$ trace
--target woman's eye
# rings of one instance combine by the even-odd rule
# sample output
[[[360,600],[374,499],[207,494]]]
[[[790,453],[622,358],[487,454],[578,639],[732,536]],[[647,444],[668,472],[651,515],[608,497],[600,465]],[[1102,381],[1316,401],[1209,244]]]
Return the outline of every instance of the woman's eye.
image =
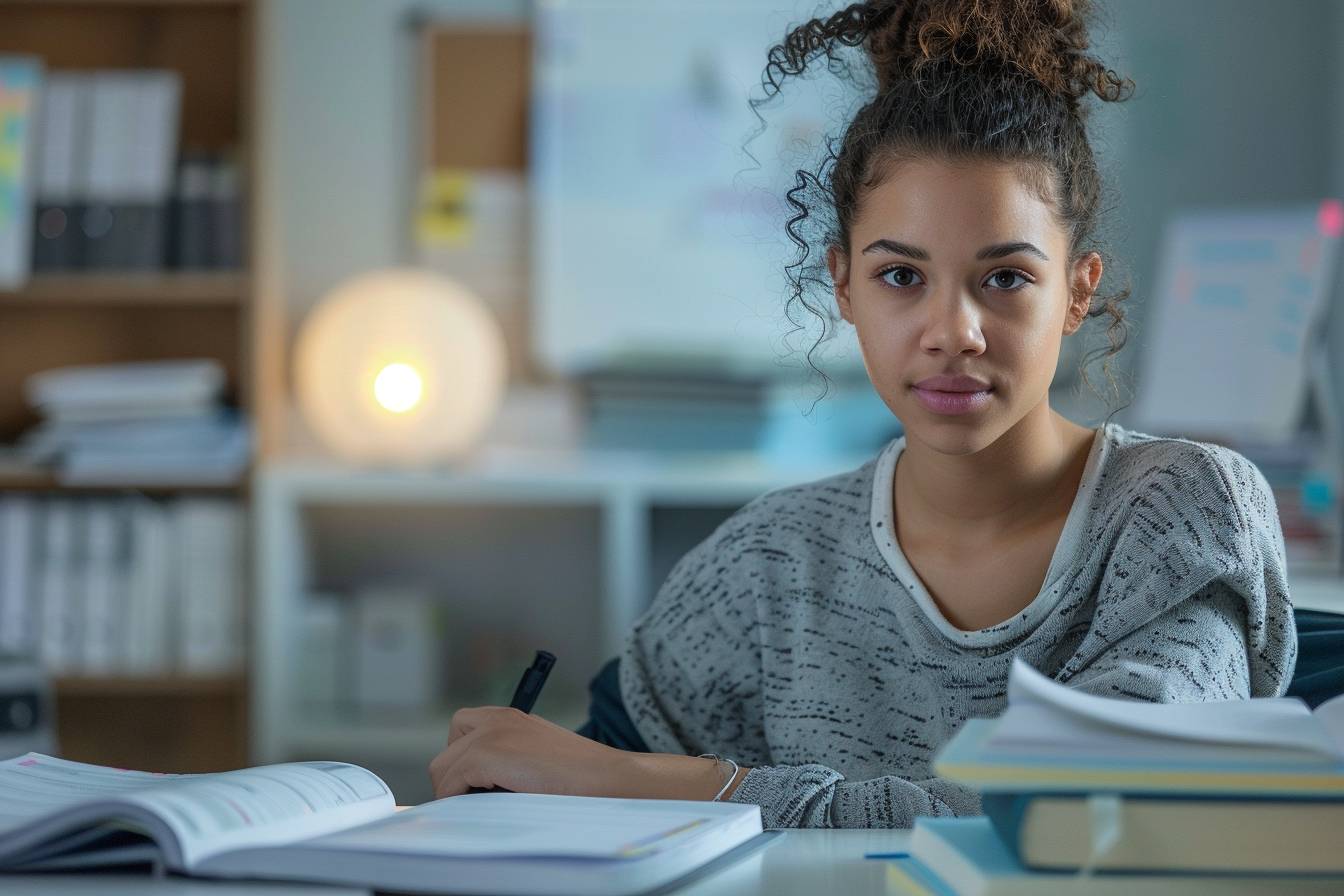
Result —
[[[897,266],[878,273],[879,278],[888,285],[900,288],[912,286],[919,276],[913,269],[902,266]]]
[[[889,286],[896,288],[908,288],[923,282],[919,274],[907,266],[897,266],[878,272],[877,278]],[[986,282],[987,286],[1006,291],[1014,291],[1031,282],[1026,276],[1014,270],[1004,269],[993,273]]]
[[[995,272],[991,275],[988,282],[997,289],[1012,290],[1021,288],[1021,285],[1014,286],[1014,278],[1022,279],[1024,285],[1030,282],[1021,274],[1015,271],[1009,270],[1003,270]]]

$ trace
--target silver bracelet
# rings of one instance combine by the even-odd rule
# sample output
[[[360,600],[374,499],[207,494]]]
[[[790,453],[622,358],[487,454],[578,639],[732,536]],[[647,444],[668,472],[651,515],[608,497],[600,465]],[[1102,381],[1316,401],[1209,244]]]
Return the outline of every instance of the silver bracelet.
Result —
[[[708,758],[713,759],[717,762],[727,762],[731,767],[731,772],[723,786],[711,800],[716,802],[720,800],[735,780],[740,767],[733,759],[719,756],[712,753],[700,754],[697,758]]]

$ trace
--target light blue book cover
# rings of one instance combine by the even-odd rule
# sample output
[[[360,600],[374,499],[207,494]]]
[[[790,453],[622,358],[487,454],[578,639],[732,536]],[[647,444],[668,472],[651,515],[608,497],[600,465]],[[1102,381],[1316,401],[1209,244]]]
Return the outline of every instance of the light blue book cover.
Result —
[[[41,61],[34,57],[0,56],[0,289],[16,289],[26,281],[31,260],[32,190],[35,151],[33,129],[42,69]]]
[[[1344,797],[1344,762],[1288,763],[1206,759],[1199,761],[1175,761],[1158,758],[1118,758],[1085,754],[1072,756],[995,751],[987,746],[997,719],[969,719],[936,756],[933,768],[938,775],[985,792],[1074,792],[1098,789],[1125,792],[1211,794],[1226,793],[1285,796]]]

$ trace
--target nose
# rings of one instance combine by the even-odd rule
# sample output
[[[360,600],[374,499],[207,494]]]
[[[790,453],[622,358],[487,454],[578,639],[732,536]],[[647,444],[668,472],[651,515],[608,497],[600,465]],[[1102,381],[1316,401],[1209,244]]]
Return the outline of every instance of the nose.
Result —
[[[939,352],[953,356],[967,353],[975,355],[983,353],[985,349],[985,340],[980,325],[979,313],[973,299],[958,288],[931,297],[927,307],[927,316],[921,338],[921,348],[927,352]]]

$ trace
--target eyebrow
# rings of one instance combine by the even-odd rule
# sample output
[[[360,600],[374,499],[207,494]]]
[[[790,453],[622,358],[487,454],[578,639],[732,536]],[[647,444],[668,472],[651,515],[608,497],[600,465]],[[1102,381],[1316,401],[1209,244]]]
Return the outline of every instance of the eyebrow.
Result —
[[[981,249],[976,256],[976,260],[997,259],[1021,252],[1032,255],[1043,261],[1050,261],[1044,252],[1029,242],[1019,241],[992,245]],[[918,260],[928,261],[930,256],[926,250],[888,239],[879,239],[870,244],[862,250],[862,254],[870,254],[879,250],[906,256]]]

